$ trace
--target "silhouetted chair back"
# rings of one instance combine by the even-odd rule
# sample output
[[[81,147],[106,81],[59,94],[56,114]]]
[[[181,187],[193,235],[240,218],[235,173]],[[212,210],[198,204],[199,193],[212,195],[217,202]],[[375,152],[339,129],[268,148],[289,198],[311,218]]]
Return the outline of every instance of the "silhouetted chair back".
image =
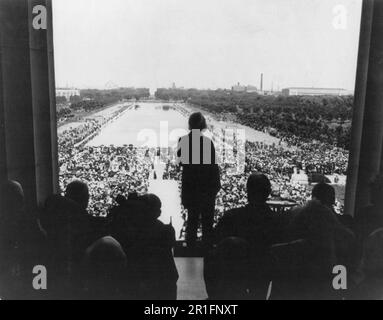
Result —
[[[362,281],[356,287],[352,295],[352,299],[363,300],[379,300],[383,299],[383,228],[380,228],[371,233],[364,242],[363,247],[362,265],[363,277]]]
[[[349,229],[344,228],[338,230],[334,235],[334,241],[335,245],[336,255],[337,264],[345,266],[349,272],[354,271],[357,267],[358,260],[357,249],[357,239],[354,233]]]
[[[77,203],[67,198],[57,195],[53,195],[47,199],[43,210],[40,217],[41,224],[46,233],[46,261],[49,272],[51,298],[64,299],[73,299],[79,292],[78,286],[80,282],[81,274],[79,274],[79,265],[85,253],[86,248],[92,243],[89,237],[90,230],[87,218],[83,211]]]
[[[249,299],[249,291],[251,279],[251,266],[249,256],[249,244],[241,238],[231,237],[220,242],[215,249],[211,250],[204,260],[204,276],[208,295],[210,300],[236,300]]]
[[[158,212],[153,212],[147,204],[148,197],[139,197],[135,199],[120,201],[120,205],[112,210],[112,236],[121,243],[122,247],[128,258],[128,268],[132,285],[138,286],[134,299],[151,299],[155,300],[164,299],[169,300],[176,299],[177,293],[176,282],[177,284],[178,274],[173,257],[172,250],[175,244],[175,233],[174,228],[170,225],[165,225],[158,220]]]
[[[85,257],[82,263],[83,285],[84,290],[83,297],[89,299],[100,299],[104,300],[119,299],[128,299],[132,297],[132,293],[128,290],[133,289],[127,281],[128,277],[127,276],[127,258],[121,246],[114,238],[108,236],[99,239],[95,242],[86,250]]]
[[[323,257],[331,252],[321,252],[308,240],[301,239],[288,243],[278,244],[271,246],[271,253],[273,261],[272,272],[272,288],[271,299],[277,300],[282,299],[327,299],[332,298],[333,291],[332,288],[332,276],[331,278],[332,265],[327,263],[330,257]]]

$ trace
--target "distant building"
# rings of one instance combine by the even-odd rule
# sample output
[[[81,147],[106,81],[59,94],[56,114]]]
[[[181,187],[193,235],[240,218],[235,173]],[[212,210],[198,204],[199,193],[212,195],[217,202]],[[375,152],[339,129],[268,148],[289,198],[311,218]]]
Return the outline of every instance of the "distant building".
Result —
[[[80,90],[72,88],[57,88],[56,91],[56,96],[61,97],[65,97],[67,100],[68,102],[70,99],[70,97],[75,96],[80,96]]]
[[[287,96],[315,96],[322,95],[337,96],[341,96],[348,95],[351,93],[347,90],[338,88],[317,88],[297,87],[292,87],[288,88],[282,89],[282,95]]]
[[[247,88],[246,86],[240,85],[240,83],[239,83],[236,85],[232,86],[232,91],[237,92],[246,92]]]
[[[257,87],[252,85],[248,85],[246,88],[246,92],[251,93],[258,92],[258,91]]]
[[[258,88],[252,85],[244,86],[239,83],[236,85],[232,86],[232,91],[237,92],[244,92],[251,93],[258,92]]]

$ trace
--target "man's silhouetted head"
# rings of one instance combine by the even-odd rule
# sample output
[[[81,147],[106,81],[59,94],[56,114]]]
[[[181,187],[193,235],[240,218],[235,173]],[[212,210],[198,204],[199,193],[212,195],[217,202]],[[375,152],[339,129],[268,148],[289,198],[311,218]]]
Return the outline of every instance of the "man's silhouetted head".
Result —
[[[319,201],[324,205],[328,207],[332,207],[335,203],[335,190],[331,185],[322,182],[315,185],[312,191],[312,198]]]
[[[161,210],[162,204],[160,199],[156,195],[152,194],[147,194],[142,197],[142,198],[145,202],[146,205],[149,210],[149,213],[154,216],[153,217],[157,219],[161,214]]]
[[[5,215],[8,216],[3,218],[17,219],[19,215],[22,211],[24,207],[24,194],[23,190],[21,186],[18,182],[14,181],[7,181],[0,186],[0,216]]]
[[[202,130],[207,129],[207,126],[205,117],[199,112],[192,114],[189,119],[189,130]]]
[[[247,188],[248,200],[250,204],[258,204],[265,203],[271,193],[271,184],[267,176],[263,174],[257,173],[250,175],[247,182]]]
[[[74,201],[81,206],[82,209],[86,210],[88,206],[89,198],[89,193],[88,186],[84,183],[80,181],[74,181],[69,184],[66,189],[65,193],[65,197],[66,197]]]

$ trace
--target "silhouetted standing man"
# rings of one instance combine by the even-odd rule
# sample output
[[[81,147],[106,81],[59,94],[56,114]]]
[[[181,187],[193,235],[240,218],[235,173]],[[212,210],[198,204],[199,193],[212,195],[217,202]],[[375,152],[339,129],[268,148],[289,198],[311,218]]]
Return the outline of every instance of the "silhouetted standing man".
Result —
[[[182,189],[181,196],[183,206],[188,210],[188,216],[186,230],[186,240],[188,247],[195,247],[197,235],[198,225],[201,218],[202,225],[202,236],[204,245],[210,245],[213,228],[216,195],[221,187],[219,169],[216,159],[215,147],[211,139],[202,134],[207,128],[206,120],[202,114],[198,112],[191,115],[189,119],[189,127],[190,133],[179,140],[178,150],[177,155],[183,168],[182,179]]]

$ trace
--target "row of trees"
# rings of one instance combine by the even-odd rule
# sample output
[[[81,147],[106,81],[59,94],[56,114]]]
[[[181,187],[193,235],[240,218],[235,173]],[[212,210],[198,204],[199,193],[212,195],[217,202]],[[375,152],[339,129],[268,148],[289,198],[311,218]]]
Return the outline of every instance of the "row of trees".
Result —
[[[80,90],[80,96],[71,96],[69,102],[64,96],[56,96],[57,112],[57,118],[67,117],[74,111],[84,110],[88,112],[96,110],[110,104],[116,103],[122,100],[129,100],[134,99],[138,100],[148,98],[150,97],[150,91],[146,88],[118,88],[120,89],[104,90],[92,89]]]
[[[56,104],[59,105],[63,105],[68,103],[68,100],[63,96],[56,96]],[[78,102],[82,100],[80,96],[70,96],[69,101],[70,103],[74,103]]]
[[[64,117],[68,117],[72,112],[70,108],[67,106],[58,106],[56,109],[57,118],[59,119]]]
[[[115,103],[124,99],[129,100],[134,99],[138,100],[148,98],[150,97],[150,90],[146,88],[117,88],[119,89],[103,90],[91,89],[81,90],[81,99],[89,99],[101,102],[105,104]]]
[[[181,100],[196,105],[213,113],[234,113],[241,122],[260,130],[270,129],[270,132],[277,131],[279,135],[294,135],[306,140],[313,139],[339,146],[348,149],[350,141],[350,125],[352,116],[353,96],[265,96],[254,93],[241,93],[225,90],[168,89],[157,89],[156,98],[163,100]]]
[[[86,100],[77,102],[71,104],[70,109],[74,111],[78,111],[83,110],[87,112],[93,111],[104,107],[106,105],[103,103],[98,101],[92,100]]]

